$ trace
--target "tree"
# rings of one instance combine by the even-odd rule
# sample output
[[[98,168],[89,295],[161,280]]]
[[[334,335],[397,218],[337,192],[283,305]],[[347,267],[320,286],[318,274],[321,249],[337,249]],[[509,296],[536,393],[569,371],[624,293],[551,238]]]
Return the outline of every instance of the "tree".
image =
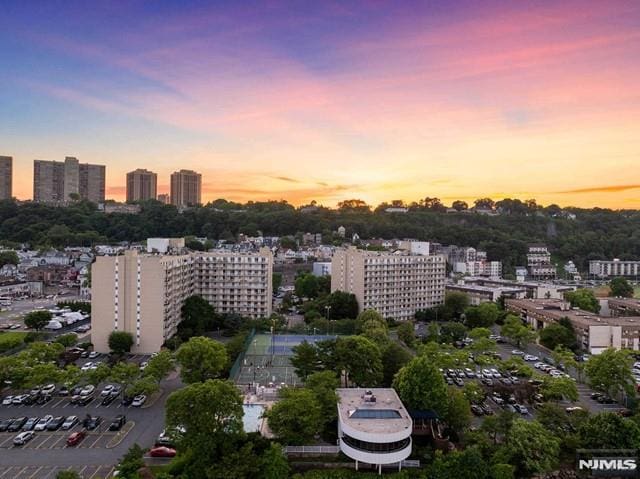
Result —
[[[454,451],[444,454],[440,451],[437,451],[434,460],[427,468],[427,473],[425,477],[436,479],[459,479],[463,478],[484,479],[488,479],[489,469],[478,447],[470,447],[460,451]]]
[[[558,347],[563,347],[569,349],[576,349],[577,343],[575,332],[562,325],[559,323],[552,323],[542,329],[539,334],[540,343],[548,349],[554,350]]]
[[[610,289],[609,296],[614,297],[632,298],[634,295],[634,289],[632,285],[624,278],[620,277],[615,277],[609,284]]]
[[[628,351],[618,350],[612,348],[608,348],[599,354],[591,357],[584,368],[590,385],[595,389],[614,397],[621,393],[625,393],[630,396],[635,396],[635,381],[632,372],[632,368],[633,360]]]
[[[96,386],[107,379],[111,374],[109,365],[102,363],[97,366],[97,369],[91,369],[87,371],[83,374],[84,379],[90,384]]]
[[[486,394],[484,390],[480,384],[476,381],[470,381],[465,383],[462,391],[464,395],[470,403],[478,403],[482,402],[485,398]]]
[[[446,417],[448,400],[447,387],[443,377],[436,366],[425,356],[419,356],[414,358],[396,374],[393,385],[404,404],[410,409],[421,410],[433,410],[442,417]]]
[[[68,348],[77,344],[78,338],[77,334],[73,333],[69,333],[67,334],[61,335],[56,338],[55,342],[62,344],[64,347]]]
[[[481,199],[476,199],[474,202],[475,208],[480,209],[493,209],[495,205],[495,202],[490,198],[479,198]]]
[[[194,337],[180,346],[176,352],[175,357],[181,368],[180,372],[182,380],[187,383],[203,382],[209,379],[217,378],[227,365],[228,361],[228,357],[225,347],[220,343],[214,340],[204,337]]]
[[[149,395],[153,394],[159,390],[159,386],[155,379],[149,376],[145,376],[138,379],[131,383],[125,390],[125,394],[130,397],[133,397],[137,395]]]
[[[272,287],[274,292],[278,291],[282,284],[283,278],[282,273],[274,272],[272,275]]]
[[[153,357],[149,359],[148,363],[144,371],[144,375],[152,378],[159,383],[171,372],[175,369],[175,366],[172,354],[167,350],[163,350]]]
[[[140,373],[139,367],[135,363],[122,362],[118,362],[111,368],[109,377],[111,381],[118,383],[122,386],[123,390],[127,390],[129,387],[139,375]],[[75,384],[75,381],[71,382]]]
[[[29,313],[25,316],[24,321],[25,325],[30,328],[38,331],[42,329],[51,321],[52,317],[51,312],[44,310],[37,310]]]
[[[541,388],[541,392],[546,399],[553,400],[568,400],[573,402],[577,401],[579,396],[575,381],[569,378],[561,377],[553,378],[555,377],[545,376]]]
[[[565,293],[565,299],[570,302],[572,307],[576,307],[583,310],[598,313],[600,310],[600,305],[592,289],[581,288],[576,290]]]
[[[466,308],[465,313],[465,323],[467,327],[472,328],[483,327],[488,328],[494,325],[500,316],[500,311],[496,303],[483,303],[479,305]]]
[[[289,477],[290,471],[289,463],[283,453],[283,449],[281,445],[277,443],[271,443],[268,448],[263,454],[261,458],[261,465],[260,469],[262,479],[280,479]]]
[[[190,449],[193,453],[193,469],[204,469],[214,462],[219,450],[239,436],[243,436],[243,418],[242,398],[239,391],[231,381],[214,380],[209,379],[203,382],[190,384],[170,394],[166,403],[166,424],[168,429],[185,428],[189,433],[181,435],[178,442],[183,449]]]
[[[465,311],[469,305],[469,299],[468,294],[456,291],[451,292],[447,292],[445,296],[444,308],[451,319],[452,318],[459,318]]]
[[[444,419],[451,428],[457,431],[461,431],[467,428],[471,422],[470,403],[463,392],[458,389],[452,388],[448,388],[447,393],[448,398],[446,412]]]
[[[379,345],[383,345],[389,340],[388,333],[388,327],[386,322],[382,316],[376,311],[372,309],[363,311],[359,314],[356,320],[362,335],[375,342]]]
[[[286,388],[280,392],[281,399],[276,403],[265,414],[270,428],[276,436],[287,444],[294,445],[302,445],[309,441],[320,432],[323,424],[322,413],[322,407],[311,390]]]
[[[321,408],[323,422],[328,423],[334,420],[337,416],[337,410],[336,405],[339,401],[335,391],[339,386],[339,380],[334,371],[323,371],[311,374],[307,379],[305,383],[305,388],[313,392]]]
[[[53,363],[38,363],[30,367],[28,377],[25,384],[28,387],[33,387],[48,382],[58,382],[63,376],[63,372]]]
[[[18,265],[20,261],[16,251],[7,250],[9,251],[0,251],[0,268],[7,264]]]
[[[325,301],[326,305],[330,307],[330,317],[327,319],[353,319],[357,317],[359,308],[356,297],[353,294],[341,291],[336,291],[327,296]]]
[[[335,360],[339,369],[345,371],[345,379],[347,383],[352,382],[359,386],[365,387],[372,387],[378,385],[382,380],[383,370],[381,356],[381,351],[377,344],[370,340],[362,336],[352,336],[344,338],[338,338],[336,342],[335,355]]]
[[[468,209],[468,203],[464,201],[460,200],[455,200],[452,204],[452,208],[458,211],[463,211]]]
[[[118,476],[127,479],[136,479],[139,477],[138,472],[145,464],[143,460],[144,451],[136,442],[123,457],[118,466]]]
[[[305,381],[309,375],[318,370],[320,366],[318,355],[318,351],[316,347],[305,340],[298,345],[292,348],[293,355],[290,360],[291,363],[294,368],[296,375]]]
[[[20,355],[23,357],[31,364],[36,363],[40,363],[55,362],[64,351],[65,347],[60,344],[55,342],[51,343],[48,343],[37,341],[30,344],[26,350]]]
[[[508,314],[501,329],[501,335],[506,337],[515,342],[518,347],[525,345],[533,341],[537,334],[528,326],[524,324],[520,318],[514,315]]]
[[[193,295],[186,299],[181,309],[182,320],[178,325],[178,334],[184,341],[194,336],[202,336],[205,331],[214,329],[216,322],[215,309],[205,299],[198,295]]]
[[[308,298],[312,299],[318,297],[319,287],[318,280],[316,276],[311,273],[303,273],[296,278],[294,283],[295,287],[295,293],[298,297],[303,298]]]
[[[615,413],[609,412],[602,412],[588,418],[582,424],[578,431],[582,447],[590,449],[636,449],[640,448],[640,426],[634,421],[630,419],[624,418]]]
[[[574,435],[589,416],[586,410],[581,411],[577,410],[568,415],[564,407],[555,403],[546,402],[539,407],[535,418],[549,431],[558,437],[564,439],[563,444],[567,444],[566,438]]]
[[[519,418],[514,420],[512,425],[507,435],[507,440],[504,446],[506,455],[511,459],[507,462],[516,466],[519,472],[518,477],[523,477],[532,474],[539,474],[549,472],[556,467],[560,452],[560,441],[537,421],[528,421]]]
[[[109,336],[108,340],[108,344],[111,351],[116,354],[121,355],[129,352],[134,343],[134,339],[132,334],[126,331],[112,331]]]
[[[446,343],[452,343],[463,340],[467,332],[466,328],[462,323],[454,322],[445,322],[440,325],[440,333],[439,337],[441,342]]]
[[[413,323],[409,321],[405,321],[398,326],[397,330],[398,338],[404,342],[408,347],[413,347],[415,342],[415,329]]]
[[[382,384],[386,387],[390,387],[393,381],[395,374],[412,359],[412,355],[405,348],[394,342],[390,342],[382,348],[383,378]]]

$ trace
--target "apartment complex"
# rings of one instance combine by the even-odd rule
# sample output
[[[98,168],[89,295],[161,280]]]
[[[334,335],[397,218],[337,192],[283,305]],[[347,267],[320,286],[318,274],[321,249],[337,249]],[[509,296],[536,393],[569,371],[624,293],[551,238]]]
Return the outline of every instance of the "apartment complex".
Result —
[[[611,316],[640,316],[640,299],[630,298],[608,298],[606,300],[608,309],[610,312]]]
[[[170,198],[171,204],[181,207],[195,206],[202,203],[201,202],[202,175],[191,170],[181,170],[171,174],[170,187]]]
[[[578,341],[581,347],[593,354],[597,354],[608,348],[640,350],[640,317],[605,317],[586,311],[571,307],[569,303],[563,300],[541,299],[537,300],[523,299],[505,299],[505,309],[518,315],[535,329],[538,330],[559,321],[562,317],[567,317],[575,329]]]
[[[0,200],[12,198],[12,168],[13,158],[9,156],[0,156]]]
[[[34,201],[50,203],[63,203],[69,201],[75,195],[82,199],[98,203],[104,202],[105,196],[105,165],[80,164],[75,157],[66,157],[64,162],[38,160],[34,160],[33,197]]]
[[[331,271],[331,290],[348,292],[356,295],[360,310],[375,309],[384,317],[399,320],[412,319],[416,311],[426,309],[443,303],[445,290],[446,260],[443,255],[428,255],[412,253],[408,251],[398,251],[393,253],[361,250],[351,247],[350,248],[337,250],[332,258]]]
[[[129,202],[143,201],[152,199],[156,199],[157,193],[157,174],[145,169],[137,169],[126,174],[126,201]]]
[[[633,277],[637,278],[640,274],[640,261],[629,261],[617,259],[609,260],[593,260],[589,262],[589,275],[598,278],[621,277]]]
[[[556,267],[551,262],[551,255],[546,245],[529,245],[527,256],[527,266],[529,277],[534,280],[556,279]]]
[[[204,252],[190,252],[182,254],[144,254],[132,249],[119,256],[98,256],[92,266],[92,341],[97,351],[108,352],[108,336],[114,330],[131,332],[135,340],[133,351],[137,353],[151,353],[159,350],[164,342],[175,334],[181,318],[181,308],[185,300],[194,294],[199,295],[209,301],[218,313],[235,313],[252,318],[269,317],[272,311],[272,276],[273,260],[271,252],[267,247],[256,253]]]

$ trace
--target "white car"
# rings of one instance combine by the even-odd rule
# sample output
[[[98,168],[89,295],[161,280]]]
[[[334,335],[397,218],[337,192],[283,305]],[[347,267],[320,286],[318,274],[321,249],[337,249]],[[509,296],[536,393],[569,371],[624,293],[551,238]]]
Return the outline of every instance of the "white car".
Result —
[[[490,370],[494,378],[501,378],[502,376],[496,368],[491,368]]]
[[[524,352],[520,350],[515,349],[511,351],[512,356],[513,355],[520,356],[524,356],[525,354]]]
[[[140,364],[140,370],[144,370],[147,367],[148,363],[149,362],[145,361]]]
[[[81,371],[88,371],[92,368],[93,364],[92,362],[87,362],[81,367]]]
[[[74,415],[75,416],[68,416],[65,420],[61,426],[62,431],[63,430],[68,430],[72,428],[78,421],[78,417]]]
[[[101,397],[105,397],[111,394],[111,393],[114,389],[114,385],[108,384],[110,385],[105,386],[101,392],[100,395]]]
[[[527,361],[538,361],[539,359],[537,356],[533,355],[526,354],[524,357],[524,360]]]
[[[2,405],[10,405],[12,404],[13,396],[9,395],[11,396],[8,396],[4,397],[2,401]]]
[[[46,415],[39,420],[34,427],[35,432],[36,431],[41,431],[45,430],[48,424],[53,420],[53,416],[51,415]]]
[[[93,351],[91,352],[90,352],[88,357],[91,359],[94,359],[100,356],[100,353],[96,352],[97,351]]]
[[[81,397],[85,397],[91,395],[95,390],[95,386],[91,385],[87,385],[80,391],[80,395]]]
[[[13,444],[17,446],[20,446],[25,444],[33,438],[35,434],[31,431],[24,431],[26,432],[22,432],[16,436],[13,440]]]
[[[136,407],[141,407],[146,401],[147,397],[144,395],[138,395],[136,396],[135,396],[132,402],[131,406]]]
[[[45,395],[51,395],[55,392],[56,388],[55,384],[48,384],[41,389],[41,393]]]

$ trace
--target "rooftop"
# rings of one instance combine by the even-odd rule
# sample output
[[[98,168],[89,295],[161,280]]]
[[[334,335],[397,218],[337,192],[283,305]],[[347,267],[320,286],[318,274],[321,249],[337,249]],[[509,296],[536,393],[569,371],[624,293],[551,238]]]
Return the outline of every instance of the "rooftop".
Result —
[[[394,389],[388,388],[374,388],[370,389],[358,388],[342,388],[335,390],[339,398],[338,411],[341,422],[355,429],[366,433],[387,434],[398,432],[412,427],[412,419]]]

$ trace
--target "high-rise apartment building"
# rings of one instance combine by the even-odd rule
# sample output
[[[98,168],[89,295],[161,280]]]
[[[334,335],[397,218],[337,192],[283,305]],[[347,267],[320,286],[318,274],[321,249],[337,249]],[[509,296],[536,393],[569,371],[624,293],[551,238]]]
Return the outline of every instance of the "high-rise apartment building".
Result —
[[[126,193],[126,201],[129,202],[143,201],[152,199],[156,199],[157,193],[157,174],[145,169],[137,169],[127,174]]]
[[[181,170],[171,174],[170,194],[171,200],[171,204],[181,207],[193,206],[201,204],[201,195],[202,175],[194,171],[188,170]]]
[[[38,160],[34,160],[34,190],[33,197],[34,201],[52,203],[61,203],[71,200],[75,194],[81,199],[85,199],[97,203],[104,202],[105,196],[105,165],[80,164],[75,157],[66,157],[64,162]]]
[[[12,166],[13,158],[9,156],[0,156],[0,200],[12,198]]]
[[[191,295],[201,295],[220,313],[235,313],[248,317],[258,318],[269,317],[272,311],[272,280],[273,258],[270,249],[264,248],[257,253],[209,252],[192,252],[181,254],[146,254],[131,250],[120,256],[98,256],[92,266],[92,341],[96,350],[102,352],[109,351],[108,336],[113,330],[130,332],[134,338],[133,351],[137,353],[151,353],[159,350],[164,342],[175,334],[181,318],[181,308],[185,300]]]
[[[412,319],[416,311],[426,309],[443,303],[445,291],[446,259],[443,255],[416,254],[410,251],[386,252],[367,251],[351,248],[337,250],[332,258],[331,273],[331,290],[348,292],[355,295],[361,310],[374,309],[385,318],[392,318],[396,320],[405,320]]]

